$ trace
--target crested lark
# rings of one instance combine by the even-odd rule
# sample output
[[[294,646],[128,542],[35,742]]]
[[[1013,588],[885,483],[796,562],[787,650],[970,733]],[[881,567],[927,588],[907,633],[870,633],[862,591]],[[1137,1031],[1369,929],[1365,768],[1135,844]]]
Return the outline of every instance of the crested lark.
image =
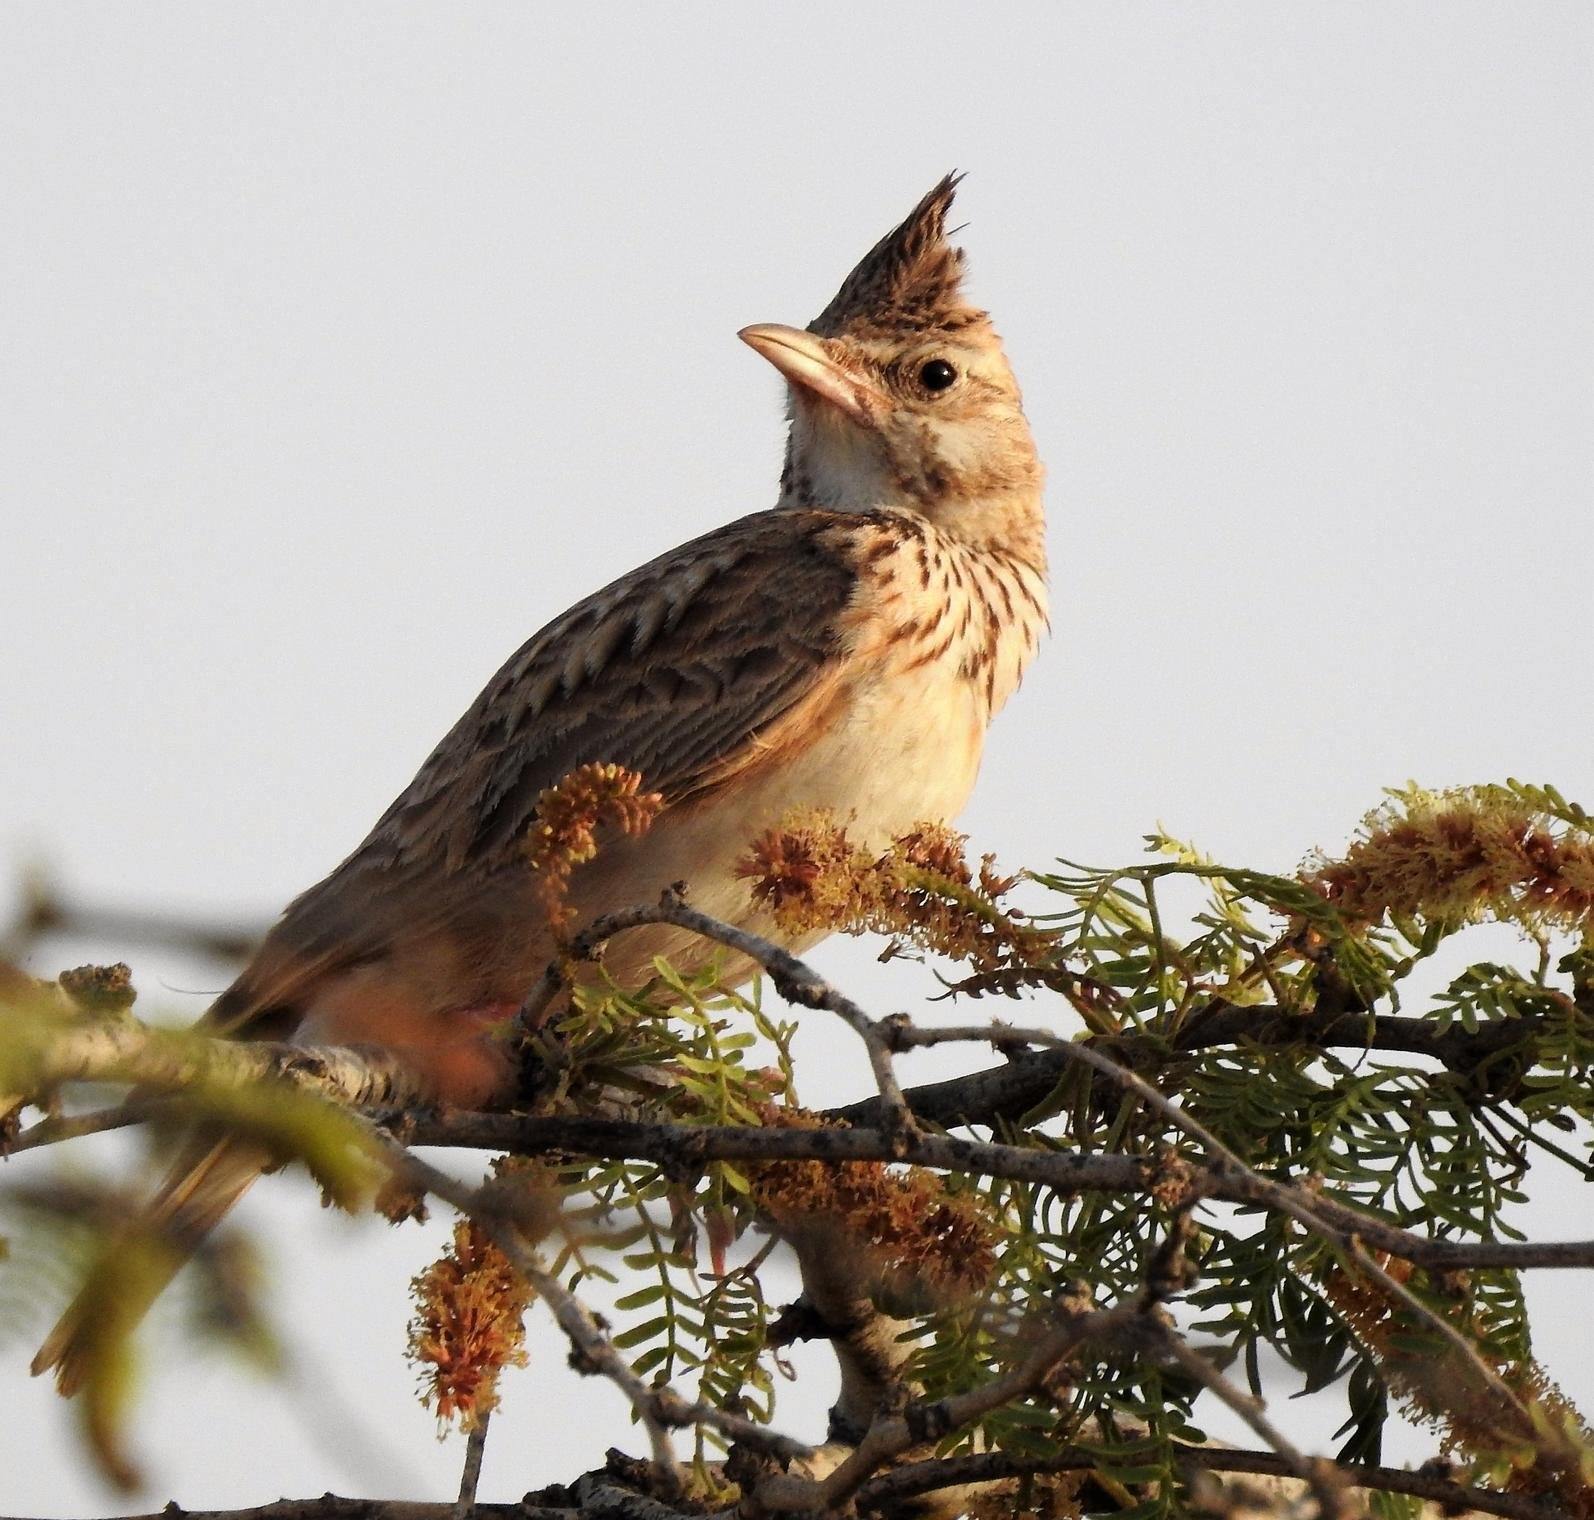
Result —
[[[956,180],[948,176],[864,258],[808,330],[761,324],[739,334],[788,380],[791,427],[778,502],[656,558],[557,617],[510,658],[360,845],[334,872],[291,904],[248,967],[206,1016],[210,1026],[243,1036],[383,1044],[411,1052],[449,1102],[479,1102],[503,1084],[502,1058],[482,1036],[483,1015],[512,1011],[555,949],[521,846],[540,793],[583,762],[613,762],[639,772],[667,805],[645,836],[614,838],[571,882],[577,919],[653,898],[679,879],[706,913],[773,934],[734,866],[751,841],[795,807],[831,810],[858,841],[882,847],[920,821],[950,821],[971,793],[989,720],[1016,688],[1046,622],[1041,472],[1012,373],[988,318],[962,297],[963,257],[945,235]],[[260,1172],[260,1157],[236,1142],[196,1143],[152,1205],[177,1239],[198,1239]],[[618,977],[641,980],[656,953],[689,960],[702,952],[677,930],[649,927],[615,938],[606,960]],[[71,1310],[34,1361],[35,1373],[56,1366],[64,1392],[80,1379],[75,1315]]]

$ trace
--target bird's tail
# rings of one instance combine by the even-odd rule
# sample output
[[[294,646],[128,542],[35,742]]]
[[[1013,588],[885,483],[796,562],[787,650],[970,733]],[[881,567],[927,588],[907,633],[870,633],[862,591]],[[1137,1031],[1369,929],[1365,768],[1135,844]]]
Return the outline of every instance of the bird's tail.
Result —
[[[108,1336],[120,1338],[133,1330],[174,1276],[259,1175],[272,1163],[260,1147],[238,1139],[216,1138],[214,1133],[189,1140],[136,1226],[155,1235],[169,1248],[158,1255],[159,1265],[130,1282],[119,1283],[117,1302],[109,1305],[93,1280],[84,1286],[44,1342],[30,1365],[34,1376],[54,1370],[60,1394],[69,1397],[82,1386]]]

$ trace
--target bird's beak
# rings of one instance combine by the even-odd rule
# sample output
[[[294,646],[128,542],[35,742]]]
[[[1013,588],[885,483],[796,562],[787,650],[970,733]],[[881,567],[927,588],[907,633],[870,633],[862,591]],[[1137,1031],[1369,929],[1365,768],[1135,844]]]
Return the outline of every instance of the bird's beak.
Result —
[[[809,332],[779,324],[761,324],[743,328],[737,336],[772,363],[793,386],[799,386],[833,404],[842,414],[863,426],[870,426],[884,399],[872,385],[847,371],[834,359],[821,340]]]

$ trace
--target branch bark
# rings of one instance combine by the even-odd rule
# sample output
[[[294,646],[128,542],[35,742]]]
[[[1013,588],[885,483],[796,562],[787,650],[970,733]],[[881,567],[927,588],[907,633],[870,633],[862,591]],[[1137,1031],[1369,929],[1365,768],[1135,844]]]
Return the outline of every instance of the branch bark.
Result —
[[[616,1120],[478,1113],[418,1114],[405,1133],[414,1144],[486,1149],[526,1155],[559,1154],[654,1161],[685,1174],[715,1160],[766,1162],[783,1160],[904,1161],[936,1170],[976,1174],[1044,1184],[1062,1191],[1150,1192],[1156,1184],[1156,1162],[1140,1156],[1029,1148],[921,1132],[895,1141],[872,1129],[773,1130],[760,1127],[677,1126]],[[1422,1236],[1384,1222],[1320,1193],[1302,1194],[1306,1207],[1335,1233],[1426,1267],[1588,1268],[1594,1265],[1594,1240],[1558,1242],[1451,1241]],[[1190,1180],[1203,1197],[1278,1207],[1278,1193],[1298,1191],[1247,1171],[1191,1164]]]
[[[1080,1446],[1066,1446],[1045,1457],[1027,1457],[996,1451],[904,1464],[870,1480],[857,1494],[860,1511],[880,1510],[906,1499],[958,1487],[1047,1474],[1092,1470],[1102,1462],[1101,1454]],[[1430,1472],[1350,1463],[1333,1463],[1333,1471],[1347,1488],[1403,1494],[1429,1501],[1450,1516],[1471,1512],[1500,1516],[1508,1520],[1567,1520],[1564,1510],[1527,1497],[1471,1487]],[[1180,1463],[1188,1469],[1293,1479],[1290,1463],[1277,1452],[1204,1447],[1172,1442]]]
[[[281,1081],[356,1108],[409,1107],[426,1102],[423,1077],[391,1049],[373,1046],[318,1046],[218,1038],[199,1033],[153,1028],[128,1017],[87,1015],[64,1022],[40,1043],[29,1065],[27,1099],[41,1098],[69,1082],[134,1083],[142,1088],[177,1093],[210,1082],[236,1087]],[[70,1125],[69,1121],[54,1125],[60,1138]]]
[[[886,1512],[908,1500],[944,1492],[1044,1475],[1093,1470],[1102,1462],[1101,1453],[1072,1444],[1040,1458],[995,1451],[905,1463],[870,1479],[857,1490],[856,1505],[861,1514]],[[1445,1515],[1486,1514],[1509,1520],[1569,1520],[1564,1510],[1531,1498],[1468,1486],[1431,1471],[1337,1462],[1332,1468],[1346,1487],[1408,1495],[1428,1502]],[[454,1520],[457,1507],[453,1503],[354,1498],[327,1494],[228,1510],[187,1509],[172,1503],[157,1511],[109,1517],[105,1520]],[[1181,1465],[1190,1470],[1291,1479],[1289,1463],[1275,1452],[1197,1446],[1171,1443]],[[536,1495],[517,1502],[476,1502],[470,1511],[473,1520],[590,1520],[616,1513],[612,1505],[624,1491],[611,1487],[602,1504],[590,1505],[590,1484],[581,1494],[571,1493],[572,1500],[589,1497],[589,1502],[556,1505],[530,1502]],[[632,1520],[643,1520],[644,1504],[651,1520],[668,1507],[629,1493]],[[34,1517],[6,1515],[1,1520],[38,1520]]]
[[[1079,1042],[1138,1072],[1165,1068],[1183,1056],[1221,1047],[1277,1048],[1297,1045],[1312,1049],[1382,1050],[1427,1056],[1457,1074],[1483,1079],[1490,1066],[1502,1057],[1518,1054],[1529,1068],[1540,1041],[1558,1032],[1559,1021],[1543,1015],[1493,1021],[1470,1032],[1458,1025],[1440,1033],[1428,1019],[1360,1013],[1300,1014],[1272,1005],[1245,1006],[1216,1002],[1199,1011],[1171,1038],[1131,1034],[1086,1037]],[[1017,1120],[1049,1099],[1070,1063],[1066,1054],[1050,1050],[1015,1051],[1004,1065],[906,1090],[915,1117],[940,1127],[989,1126]],[[877,1122],[879,1099],[869,1098],[834,1110],[832,1115],[862,1127]]]

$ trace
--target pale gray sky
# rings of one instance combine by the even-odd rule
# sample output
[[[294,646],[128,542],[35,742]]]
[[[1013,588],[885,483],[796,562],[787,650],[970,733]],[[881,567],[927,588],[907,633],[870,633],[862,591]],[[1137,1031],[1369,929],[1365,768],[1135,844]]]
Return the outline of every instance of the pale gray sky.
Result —
[[[748,321],[808,321],[856,258],[947,168],[959,167],[975,291],[1006,335],[1051,476],[1054,636],[994,737],[967,828],[1008,862],[1130,859],[1158,819],[1224,857],[1281,868],[1343,839],[1385,784],[1531,777],[1591,796],[1589,509],[1594,478],[1594,12],[1582,3],[847,5],[160,4],[12,0],[0,10],[0,475],[6,566],[0,608],[0,863],[40,859],[73,891],[98,900],[259,918],[324,872],[353,844],[507,652],[571,600],[659,550],[772,500],[781,434],[778,380],[733,335]],[[139,1428],[157,1499],[204,1507],[331,1489],[451,1498],[459,1443],[437,1446],[400,1361],[405,1279],[435,1255],[438,1230],[390,1236],[325,1219],[281,1178],[254,1196],[308,1373],[287,1389],[163,1345]],[[570,1476],[627,1433],[616,1394],[565,1374],[558,1345],[542,1337],[495,1430],[483,1498]],[[13,1341],[1,1346],[0,1512],[89,1513],[112,1502],[77,1466],[64,1415]],[[1576,1357],[1586,1280],[1547,1285],[1549,1364],[1588,1398],[1594,1381]],[[216,970],[145,958],[137,968],[150,1006],[197,1014]],[[862,946],[835,946],[819,960],[879,1005],[913,995]],[[1540,1224],[1552,1235],[1588,1234],[1588,1204],[1568,1193]],[[807,1094],[819,1101],[862,1090],[849,1052]],[[39,971],[116,946],[53,946]]]

